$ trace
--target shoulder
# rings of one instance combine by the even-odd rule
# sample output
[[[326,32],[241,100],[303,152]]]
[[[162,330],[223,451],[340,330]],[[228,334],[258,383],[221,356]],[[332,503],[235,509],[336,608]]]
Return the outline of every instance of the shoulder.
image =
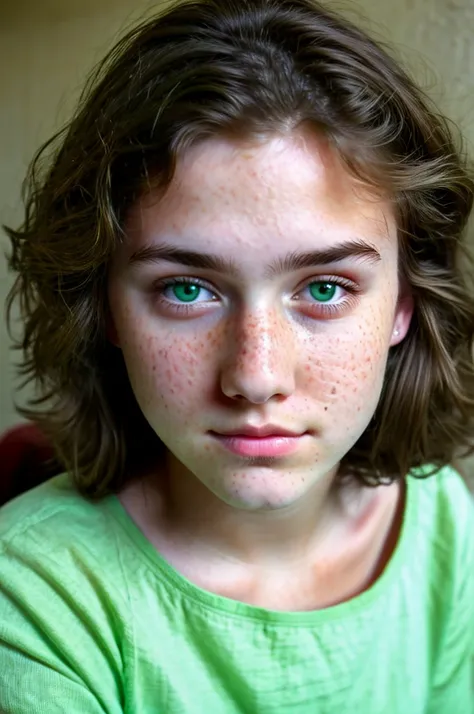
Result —
[[[417,542],[408,544],[412,549],[412,563],[422,569],[424,564],[430,591],[428,614],[432,622],[432,629],[439,633],[440,661],[444,662],[443,677],[448,671],[452,677],[460,663],[466,663],[474,653],[474,499],[459,473],[451,467],[445,467],[430,476],[430,467],[413,471],[409,478],[409,492],[413,496],[410,535]]]
[[[103,505],[90,503],[81,497],[66,476],[59,476],[21,496],[0,509],[0,711],[5,701],[15,702],[15,711],[31,711],[30,693],[13,684],[21,674],[34,690],[35,700],[46,703],[52,690],[62,695],[69,711],[105,711],[98,703],[110,700],[111,704],[107,711],[119,711],[123,646],[130,638],[127,628],[128,600],[113,527]]]
[[[65,474],[55,477],[19,496],[0,508],[0,543],[9,542],[30,532],[41,528],[51,521],[69,527],[79,520],[97,518],[99,509],[80,496],[69,477]]]
[[[455,589],[459,580],[470,579],[474,586],[474,499],[460,475],[454,468],[447,466],[435,471],[430,465],[412,471],[408,477],[408,499],[406,516],[409,524],[411,546],[419,546],[413,550],[424,553],[434,587],[439,588],[441,583],[443,592],[448,598],[450,594],[450,585]]]
[[[450,558],[456,553],[474,559],[474,498],[460,475],[454,468],[447,466],[435,471],[433,467],[427,466],[413,470],[408,477],[409,494],[412,499],[412,519],[416,521],[419,532],[426,536],[433,547]]]
[[[52,479],[3,506],[0,510],[0,621],[3,607],[10,611],[16,602],[17,613],[27,603],[44,617],[55,608],[64,612],[85,608],[100,621],[105,608],[110,611],[127,607],[127,588],[123,585],[126,581],[127,542],[107,507],[107,499],[96,503],[88,501],[79,494],[68,476],[62,475]]]
[[[110,514],[108,503],[112,497],[105,498],[96,502],[89,501],[78,492],[69,476],[65,474],[55,477],[18,497],[0,508],[0,553],[12,553],[19,550],[26,556],[50,557],[55,553],[61,553],[64,561],[66,553],[85,554],[94,550],[99,558],[105,550],[109,558],[116,547],[117,529],[115,521]]]

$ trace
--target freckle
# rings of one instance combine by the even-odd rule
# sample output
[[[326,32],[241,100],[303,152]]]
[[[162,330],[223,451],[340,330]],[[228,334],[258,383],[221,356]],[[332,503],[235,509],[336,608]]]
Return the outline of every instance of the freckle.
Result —
[[[327,411],[328,409],[327,405],[326,407],[325,405],[324,410]],[[356,391],[355,389],[354,391]]]
[[[337,391],[335,387],[333,387],[331,391],[331,394],[335,395]]]

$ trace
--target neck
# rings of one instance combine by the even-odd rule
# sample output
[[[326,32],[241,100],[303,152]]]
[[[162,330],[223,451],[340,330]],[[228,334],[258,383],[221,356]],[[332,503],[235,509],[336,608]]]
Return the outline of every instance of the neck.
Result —
[[[219,499],[192,474],[171,456],[169,456],[164,480],[150,477],[145,484],[146,503],[159,504],[159,513],[155,513],[155,521],[165,526],[166,534],[176,545],[201,557],[217,557],[269,569],[302,562],[340,525],[343,519],[342,512],[349,503],[353,509],[361,500],[354,491],[350,500],[344,505],[337,479],[337,468],[320,479],[301,501],[280,509],[253,511],[235,508]]]

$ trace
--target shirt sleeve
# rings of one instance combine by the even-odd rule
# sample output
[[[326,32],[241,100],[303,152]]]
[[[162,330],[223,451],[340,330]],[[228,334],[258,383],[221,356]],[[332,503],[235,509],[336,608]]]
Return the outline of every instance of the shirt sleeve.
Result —
[[[446,714],[450,712],[461,712],[465,714],[474,714],[474,504],[472,496],[456,474],[456,479],[450,479],[448,503],[440,511],[440,547],[443,551],[444,563],[442,570],[443,578],[438,581],[438,588],[450,597],[450,615],[446,623],[442,639],[442,644],[435,670],[431,696],[426,714]],[[446,523],[454,524],[455,531],[451,538]],[[445,545],[451,540],[453,545],[451,548]]]
[[[83,560],[75,558],[74,551],[56,546],[46,547],[41,530],[20,536],[9,542],[0,544],[0,714],[122,714],[121,667],[120,647],[114,632],[114,624],[106,594],[101,591],[94,573]]]

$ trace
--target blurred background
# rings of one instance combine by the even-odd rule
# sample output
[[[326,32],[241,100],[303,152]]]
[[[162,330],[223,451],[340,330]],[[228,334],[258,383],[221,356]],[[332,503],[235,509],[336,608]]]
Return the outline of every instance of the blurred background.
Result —
[[[167,4],[141,0],[0,0],[0,223],[16,226],[22,221],[21,186],[28,164],[38,146],[67,121],[87,73],[123,31],[139,19]],[[443,111],[461,128],[470,150],[474,153],[474,0],[360,0],[356,2],[334,3],[329,0],[328,5],[342,11],[368,29],[376,38],[390,43],[398,56]],[[16,380],[14,365],[16,356],[11,350],[4,319],[0,319],[0,432],[19,421],[13,403]],[[4,257],[8,244],[4,233],[0,231],[0,302],[3,306],[11,282]]]

